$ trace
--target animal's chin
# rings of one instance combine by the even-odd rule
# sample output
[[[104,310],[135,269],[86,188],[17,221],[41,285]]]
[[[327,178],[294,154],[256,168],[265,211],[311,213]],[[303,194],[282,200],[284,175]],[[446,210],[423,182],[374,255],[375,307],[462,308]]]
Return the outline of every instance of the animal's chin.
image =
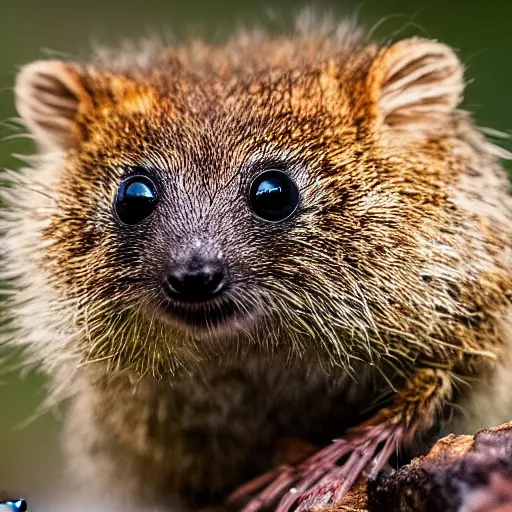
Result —
[[[248,319],[246,314],[243,314],[233,301],[227,300],[222,301],[207,301],[200,303],[189,304],[169,301],[163,306],[165,314],[171,322],[179,327],[197,334],[204,333],[211,333],[217,331],[221,331],[225,333],[238,331]]]

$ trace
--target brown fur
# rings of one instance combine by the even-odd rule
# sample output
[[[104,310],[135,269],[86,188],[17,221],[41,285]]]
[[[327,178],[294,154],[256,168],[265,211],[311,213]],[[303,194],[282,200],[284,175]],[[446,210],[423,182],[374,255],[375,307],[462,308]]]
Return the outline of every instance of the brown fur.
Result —
[[[436,42],[413,39],[387,46],[363,45],[359,33],[346,25],[313,25],[275,39],[261,32],[239,34],[223,45],[210,46],[196,40],[178,47],[151,47],[136,52],[102,53],[89,64],[50,62],[31,63],[20,72],[16,88],[18,110],[41,147],[33,165],[12,176],[13,188],[4,190],[10,206],[4,214],[6,273],[12,280],[15,341],[26,345],[53,378],[56,397],[73,396],[66,435],[75,463],[89,478],[133,503],[140,498],[163,507],[178,501],[214,503],[247,479],[271,467],[278,440],[291,435],[322,445],[377,412],[368,422],[403,422],[406,443],[428,429],[456,428],[439,424],[437,412],[460,397],[475,425],[484,426],[478,418],[475,378],[492,387],[499,364],[504,363],[510,327],[512,204],[497,156],[507,156],[477,132],[469,115],[456,109],[463,91],[462,67],[452,50]],[[195,241],[206,242],[226,255],[235,284],[229,299],[238,305],[237,317],[223,328],[204,331],[185,329],[167,316],[158,283],[166,262]],[[252,217],[244,194],[257,169],[284,164],[302,192],[298,214],[274,226]],[[151,222],[128,229],[117,225],[111,203],[127,166],[149,166],[165,184],[165,204]],[[501,394],[493,407],[505,416],[509,413]],[[382,397],[395,392],[392,402],[381,408]]]

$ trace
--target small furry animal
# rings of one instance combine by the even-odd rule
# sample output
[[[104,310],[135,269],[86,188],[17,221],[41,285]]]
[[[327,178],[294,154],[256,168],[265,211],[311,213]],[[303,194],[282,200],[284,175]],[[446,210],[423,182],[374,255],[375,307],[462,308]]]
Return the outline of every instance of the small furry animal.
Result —
[[[395,452],[418,454],[444,431],[472,431],[511,418],[511,368],[512,201],[500,159],[511,157],[479,133],[468,113],[458,109],[464,89],[463,67],[453,50],[437,41],[413,38],[379,46],[351,24],[301,16],[294,30],[279,36],[259,30],[236,33],[228,41],[211,45],[195,39],[173,47],[150,43],[114,51],[100,50],[87,62],[37,61],[22,68],[14,88],[18,112],[38,145],[38,151],[2,191],[8,206],[2,211],[4,276],[10,280],[11,341],[26,346],[28,357],[52,377],[54,399],[70,399],[65,438],[71,461],[84,483],[116,496],[128,509],[145,506],[160,510],[191,509],[230,503],[252,512],[275,505],[282,511],[308,503],[333,504],[364,472],[373,479]]]

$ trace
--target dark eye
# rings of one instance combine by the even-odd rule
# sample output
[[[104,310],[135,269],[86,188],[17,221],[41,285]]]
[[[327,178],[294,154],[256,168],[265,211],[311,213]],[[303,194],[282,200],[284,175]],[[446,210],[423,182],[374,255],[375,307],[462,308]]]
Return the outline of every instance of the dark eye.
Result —
[[[279,170],[267,170],[257,176],[251,184],[249,195],[250,206],[256,215],[261,218],[268,221],[275,222],[281,221],[287,218],[294,212],[298,205],[300,197],[298,187],[287,174]]]
[[[118,217],[123,224],[133,225],[138,223],[150,215],[155,208],[158,201],[156,187],[152,180],[145,176],[138,175],[132,176],[123,181],[118,190],[115,200],[114,206]]]

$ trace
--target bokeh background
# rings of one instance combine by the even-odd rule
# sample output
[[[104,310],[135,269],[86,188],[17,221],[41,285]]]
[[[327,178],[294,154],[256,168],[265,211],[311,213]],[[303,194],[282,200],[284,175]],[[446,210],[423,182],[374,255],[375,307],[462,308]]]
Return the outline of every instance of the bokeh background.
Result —
[[[306,3],[291,0],[262,2],[254,0],[113,0],[0,0],[0,120],[6,120],[15,115],[13,103],[12,86],[17,69],[26,62],[46,56],[48,50],[65,54],[84,54],[92,40],[114,44],[123,38],[136,38],[156,29],[172,30],[182,35],[190,31],[211,39],[221,36],[237,23],[255,23],[269,16],[270,11],[274,20],[285,20]],[[479,124],[511,133],[512,127],[512,38],[510,34],[512,3],[501,0],[474,1],[468,0],[367,0],[363,2],[333,1],[321,4],[340,14],[358,12],[361,22],[371,28],[377,27],[376,38],[382,38],[418,35],[439,39],[455,47],[466,66],[468,83],[465,105],[473,111]],[[44,394],[45,378],[32,371],[19,371],[19,356],[3,349],[1,355],[7,358],[0,370],[0,488],[28,498],[31,510],[57,510],[56,500],[69,489],[58,445],[61,410],[42,412],[40,406]],[[29,142],[9,137],[11,130],[3,124],[0,128],[0,167],[15,168],[20,164],[10,155],[32,151]],[[274,29],[281,22],[273,21]]]

